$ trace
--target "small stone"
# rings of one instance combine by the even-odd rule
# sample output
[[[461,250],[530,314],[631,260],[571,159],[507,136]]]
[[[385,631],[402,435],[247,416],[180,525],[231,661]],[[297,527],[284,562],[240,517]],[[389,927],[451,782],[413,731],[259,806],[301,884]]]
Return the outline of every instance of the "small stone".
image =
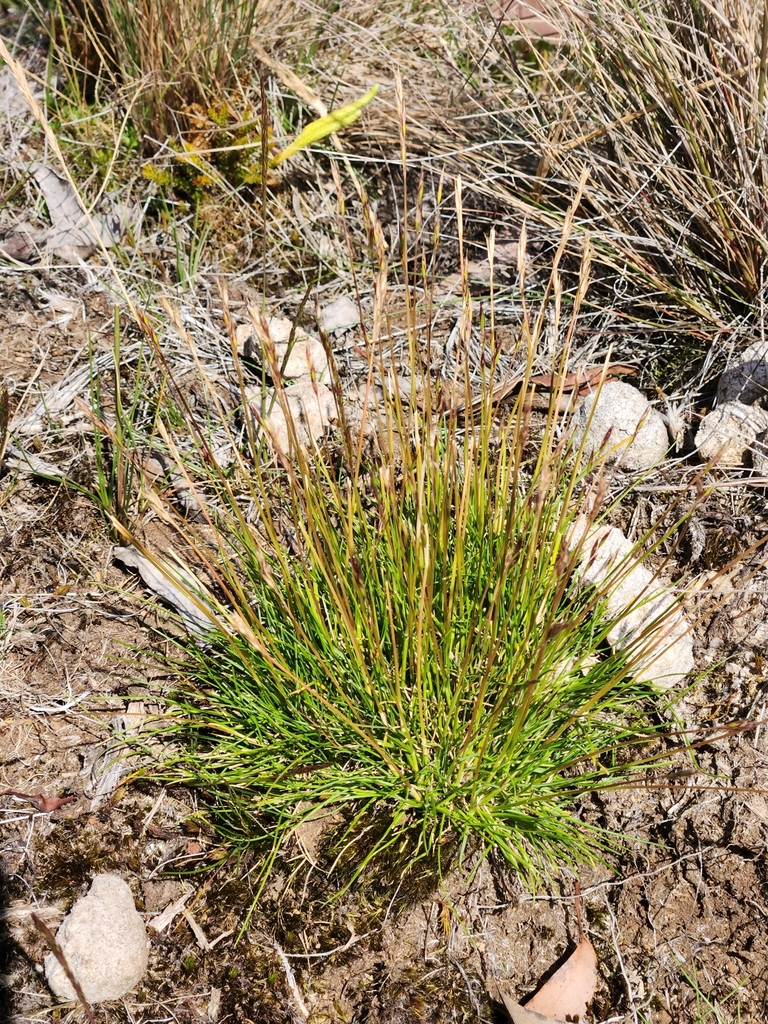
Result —
[[[570,531],[567,540],[570,550],[578,552],[579,561],[578,574],[584,584],[605,588],[606,615],[617,620],[606,637],[616,651],[638,644],[636,658],[630,669],[635,678],[646,681],[666,690],[683,684],[694,667],[692,634],[676,595],[639,561],[636,547],[616,528],[608,526],[590,526],[585,516],[579,516]]]
[[[337,417],[336,403],[332,392],[324,385],[305,380],[285,388],[283,392],[283,402],[271,391],[267,391],[264,400],[265,413],[263,426],[273,446],[283,453],[288,454],[293,448],[286,409],[292,422],[298,444],[304,447],[310,447],[322,437],[331,421]],[[260,392],[254,392],[248,399],[253,414],[260,414],[262,401]]]
[[[357,303],[347,296],[343,295],[324,307],[320,314],[320,320],[324,330],[328,333],[342,332],[356,326],[360,323],[360,315]]]
[[[321,341],[283,317],[273,317],[263,320],[259,310],[254,310],[252,315],[260,330],[266,330],[275,350],[276,367],[282,370],[282,379],[299,379],[313,376],[317,380],[321,380],[327,376],[329,369],[327,353]],[[235,338],[242,347],[244,357],[260,364],[266,361],[262,344],[253,323],[237,325]],[[268,371],[272,372],[271,366],[267,363]]]
[[[606,463],[618,462],[624,469],[637,471],[651,468],[664,459],[669,448],[667,429],[661,414],[650,406],[644,395],[635,387],[623,381],[612,381],[604,384],[600,390],[579,400],[574,411],[574,440],[579,445],[586,432],[585,454],[602,455]]]
[[[718,385],[717,398],[718,407],[731,402],[739,402],[745,405],[751,405],[756,402],[765,405],[768,401],[768,341],[758,341],[749,346],[740,356],[739,362],[728,368],[722,374]]]
[[[738,466],[742,464],[747,452],[754,449],[758,436],[768,429],[768,413],[757,406],[745,405],[741,402],[731,401],[719,406],[702,419],[695,438],[695,445],[701,458],[706,461],[715,460],[719,466]]]
[[[76,902],[57,932],[56,939],[72,972],[82,988],[86,1000],[93,1004],[120,998],[136,986],[146,971],[149,946],[144,922],[136,910],[131,890],[125,881],[116,875],[96,875],[88,895]],[[76,994],[62,966],[51,952],[45,959],[46,978],[55,996],[61,1001],[75,1000]]]

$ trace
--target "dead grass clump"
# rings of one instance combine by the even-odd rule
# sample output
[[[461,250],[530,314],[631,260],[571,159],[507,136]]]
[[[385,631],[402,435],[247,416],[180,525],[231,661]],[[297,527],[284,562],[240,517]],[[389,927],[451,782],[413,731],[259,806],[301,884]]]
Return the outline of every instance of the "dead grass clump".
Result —
[[[539,53],[535,71],[527,76],[529,103],[518,106],[517,115],[528,148],[539,159],[533,198],[548,208],[559,207],[585,174],[589,175],[581,227],[600,234],[617,269],[627,265],[639,280],[657,290],[659,311],[671,302],[711,324],[722,326],[754,304],[760,291],[768,239],[764,199],[767,186],[764,11],[758,0],[652,0],[641,5],[630,0],[565,0],[551,16],[560,20],[568,44],[554,57]]]
[[[80,79],[84,98],[91,98],[104,87],[138,89],[137,110],[141,123],[149,134],[161,140],[184,129],[190,112],[197,104],[206,108],[220,101],[237,82],[254,33],[273,22],[275,13],[273,0],[172,0],[166,3],[159,0],[66,0],[49,23],[59,61]]]

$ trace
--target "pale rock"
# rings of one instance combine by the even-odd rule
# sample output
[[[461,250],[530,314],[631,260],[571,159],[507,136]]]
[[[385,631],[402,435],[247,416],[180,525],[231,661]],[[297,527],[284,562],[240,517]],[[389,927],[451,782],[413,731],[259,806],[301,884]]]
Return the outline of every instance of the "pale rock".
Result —
[[[283,379],[300,379],[313,376],[317,381],[328,377],[329,367],[327,353],[321,341],[297,326],[294,331],[294,324],[287,318],[274,316],[262,321],[260,311],[255,310],[252,314],[256,323],[263,323],[274,346],[277,368],[282,370]],[[253,323],[237,325],[235,333],[238,344],[242,346],[244,356],[260,364],[266,364],[271,374],[272,369],[265,357],[262,344]],[[293,330],[293,345],[290,344]]]
[[[342,332],[356,326],[360,323],[360,315],[357,303],[347,296],[343,295],[324,307],[320,314],[320,320],[323,328],[328,333]]]
[[[611,381],[604,384],[600,390],[579,400],[574,411],[573,429],[575,443],[580,444],[586,432],[586,455],[602,453],[606,463],[619,462],[622,468],[637,471],[651,468],[664,459],[669,448],[669,442],[666,425],[660,413],[650,406],[644,395],[635,387],[623,381]]]
[[[702,419],[695,437],[695,445],[700,456],[705,461],[714,460],[720,466],[736,466],[741,465],[748,450],[754,449],[758,436],[768,429],[768,413],[757,406],[744,405],[740,402],[732,401],[719,406]]]
[[[293,449],[289,427],[289,417],[293,424],[297,442],[303,447],[310,447],[324,435],[331,421],[337,418],[336,402],[330,389],[324,385],[305,380],[285,388],[280,397],[268,389],[264,398],[265,419],[261,420],[261,391],[248,396],[249,406],[259,426],[263,426],[273,446],[286,455]]]
[[[242,349],[242,353],[245,358],[253,359],[253,349],[255,337],[255,332],[251,323],[242,323],[235,326],[235,336],[238,346]]]
[[[724,371],[718,384],[717,397],[718,406],[732,402],[739,402],[745,405],[752,405],[755,401],[765,405],[768,400],[768,341],[758,341],[749,346],[741,355],[738,362]]]
[[[92,1004],[118,999],[133,989],[141,980],[147,968],[149,946],[145,925],[135,907],[130,888],[125,881],[116,875],[96,875],[88,895],[77,901],[57,932],[56,939],[69,966],[80,985],[87,1001]],[[45,959],[45,976],[54,994],[61,1001],[75,1000],[76,994],[57,958],[51,953]]]
[[[583,583],[605,589],[606,615],[615,621],[606,638],[615,650],[623,650],[633,645],[633,664],[630,669],[636,678],[666,690],[683,684],[694,668],[693,641],[690,628],[676,595],[639,561],[635,547],[618,529],[605,525],[590,526],[586,517],[580,515],[571,528],[567,540],[570,550],[578,552],[578,576]]]

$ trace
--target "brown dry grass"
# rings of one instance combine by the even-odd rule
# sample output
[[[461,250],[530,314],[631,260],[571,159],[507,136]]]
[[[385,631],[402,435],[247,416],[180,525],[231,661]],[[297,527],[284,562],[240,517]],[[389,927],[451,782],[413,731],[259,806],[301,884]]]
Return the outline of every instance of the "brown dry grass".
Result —
[[[716,331],[732,325],[736,317],[759,307],[768,237],[764,197],[768,178],[764,60],[760,60],[764,6],[756,0],[715,0],[701,5],[690,0],[654,0],[641,6],[624,0],[569,1],[544,6],[561,29],[564,45],[558,48],[504,43],[496,33],[487,50],[491,104],[478,128],[487,145],[476,159],[478,188],[518,208],[543,225],[560,216],[585,173],[589,177],[580,222],[581,230],[593,234],[607,266],[623,279],[630,275],[635,303],[664,321],[674,309]]]

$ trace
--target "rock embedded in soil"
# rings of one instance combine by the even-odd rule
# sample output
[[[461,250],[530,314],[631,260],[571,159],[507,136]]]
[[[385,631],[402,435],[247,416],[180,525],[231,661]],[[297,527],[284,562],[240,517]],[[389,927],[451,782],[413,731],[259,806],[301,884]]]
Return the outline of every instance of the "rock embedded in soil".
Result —
[[[325,385],[306,380],[285,388],[282,393],[282,405],[280,396],[269,390],[265,394],[263,404],[264,413],[261,419],[262,397],[260,389],[246,396],[250,407],[259,426],[263,426],[273,447],[287,455],[294,447],[289,426],[289,418],[293,423],[297,443],[303,447],[310,447],[321,439],[329,425],[337,416],[336,402],[332,393]]]
[[[758,341],[751,345],[742,353],[738,362],[724,371],[718,384],[717,397],[718,406],[732,402],[739,402],[745,405],[751,405],[757,401],[762,405],[768,404],[768,341]]]
[[[87,1001],[93,1004],[120,998],[135,987],[141,980],[147,968],[149,946],[145,925],[135,906],[131,890],[125,881],[116,875],[95,875],[89,894],[76,902],[57,932],[56,940]],[[75,1000],[76,994],[63,968],[51,952],[45,959],[45,976],[54,994],[61,1001]]]
[[[578,551],[578,575],[583,584],[605,589],[606,616],[616,620],[606,637],[615,650],[627,649],[631,644],[634,664],[630,669],[635,678],[666,690],[682,685],[694,668],[692,634],[676,595],[640,561],[636,548],[619,529],[605,525],[591,525],[585,516],[579,516],[568,534],[568,544],[571,551]]]
[[[695,445],[701,458],[706,461],[713,460],[720,466],[738,466],[743,464],[748,451],[754,451],[758,437],[768,429],[768,412],[757,406],[750,406],[734,400],[719,406],[703,417],[695,437]]]
[[[622,468],[637,471],[649,469],[663,460],[670,448],[666,425],[660,413],[650,406],[644,395],[635,387],[623,381],[611,381],[604,384],[600,390],[579,400],[575,408],[573,425],[574,441],[579,445],[586,434],[585,451],[587,455],[602,453],[606,463],[619,463]]]
[[[320,314],[320,321],[325,331],[329,333],[343,332],[358,325],[360,321],[360,314],[358,305],[349,296],[343,295],[324,307]]]
[[[277,368],[282,370],[282,379],[299,380],[313,377],[316,381],[328,377],[329,367],[327,354],[321,341],[283,317],[271,317],[265,320],[260,319],[260,311],[254,310],[253,316],[260,329],[265,330],[274,346]],[[272,375],[272,369],[257,331],[253,323],[237,325],[235,338],[242,347],[244,357],[266,367]]]
[[[756,438],[754,446],[752,450],[752,465],[756,473],[760,476],[768,476],[768,429],[759,433]]]

